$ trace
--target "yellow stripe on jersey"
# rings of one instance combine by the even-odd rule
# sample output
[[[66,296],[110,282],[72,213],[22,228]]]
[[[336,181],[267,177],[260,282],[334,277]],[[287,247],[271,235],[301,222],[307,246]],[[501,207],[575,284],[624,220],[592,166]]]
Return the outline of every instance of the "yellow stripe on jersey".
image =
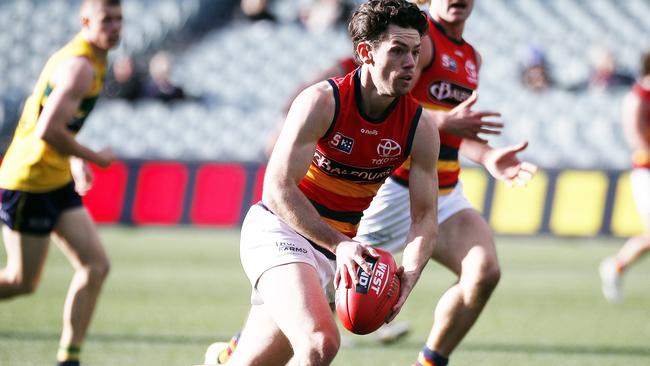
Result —
[[[32,93],[27,99],[11,144],[4,157],[0,171],[0,188],[33,192],[46,192],[64,186],[71,181],[69,162],[69,156],[61,154],[50,146],[37,136],[36,129],[39,116],[52,88],[53,77],[63,63],[75,57],[85,57],[92,63],[95,73],[91,91],[82,99],[80,107],[71,121],[66,121],[69,131],[74,134],[81,128],[86,117],[92,109],[95,101],[101,91],[106,71],[106,64],[105,59],[96,57],[93,46],[79,33],[76,37],[50,57],[42,71]]]
[[[410,170],[411,166],[411,157],[410,154],[401,166],[401,169]]]
[[[446,112],[451,110],[452,108],[445,107],[434,104],[423,102],[419,101],[423,108],[430,110],[440,111],[444,111]]]
[[[381,186],[381,183],[369,184],[357,184],[330,176],[324,173],[312,164],[305,176],[305,177],[310,183],[323,189],[338,195],[354,198],[361,198],[374,196]]]
[[[437,165],[438,171],[441,172],[451,172],[458,171],[460,168],[460,162],[457,160],[450,161],[442,160],[438,160]]]
[[[358,224],[353,224],[339,221],[331,219],[324,217],[321,216],[321,218],[336,230],[346,235],[350,235],[353,236],[355,235],[358,227]]]

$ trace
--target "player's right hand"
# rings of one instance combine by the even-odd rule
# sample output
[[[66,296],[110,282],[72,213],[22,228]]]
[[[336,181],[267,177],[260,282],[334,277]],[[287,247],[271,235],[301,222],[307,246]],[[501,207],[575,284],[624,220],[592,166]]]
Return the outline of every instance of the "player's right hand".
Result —
[[[357,267],[361,267],[365,272],[369,274],[371,270],[369,264],[365,261],[364,256],[370,255],[368,256],[378,257],[378,253],[371,247],[363,244],[359,242],[350,240],[339,243],[336,248],[337,265],[334,283],[335,288],[338,288],[342,279],[344,287],[349,289],[352,285],[356,286],[358,284]]]
[[[475,90],[471,96],[447,113],[446,117],[441,119],[438,125],[439,129],[466,139],[474,140],[483,143],[488,141],[479,136],[479,134],[494,135],[499,135],[504,124],[501,122],[487,120],[486,118],[493,117],[497,118],[501,116],[500,112],[488,111],[475,112],[470,109],[476,102],[478,98],[478,94]]]
[[[103,168],[106,168],[110,166],[112,162],[116,159],[116,157],[110,147],[106,147],[97,152],[97,158],[95,162],[97,165]]]

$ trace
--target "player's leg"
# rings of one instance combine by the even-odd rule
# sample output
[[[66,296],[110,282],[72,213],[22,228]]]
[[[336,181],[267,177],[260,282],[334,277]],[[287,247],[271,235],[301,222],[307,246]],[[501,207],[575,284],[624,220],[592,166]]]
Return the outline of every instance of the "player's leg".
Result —
[[[479,213],[473,209],[467,208],[456,213],[439,225],[439,236],[433,257],[437,261],[448,268],[459,276],[458,282],[453,285],[442,295],[435,309],[433,326],[420,358],[426,355],[428,359],[438,358],[437,365],[445,364],[447,359],[471,328],[477,319],[497,284],[500,277],[500,270],[491,229]],[[426,364],[423,359],[420,364]]]
[[[600,264],[599,269],[603,294],[606,299],[611,302],[619,302],[622,297],[622,276],[629,268],[634,263],[642,256],[650,250],[650,216],[645,216],[643,220],[645,224],[646,230],[643,234],[629,238],[617,253],[613,256],[605,258]]]
[[[254,306],[254,316],[264,316],[256,312],[264,312],[288,341],[294,354],[289,364],[313,365],[328,365],[337,353],[340,343],[338,330],[331,313],[330,302],[333,302],[333,280],[335,268],[335,258],[327,252],[317,250],[314,246],[261,204],[257,204],[250,209],[242,225],[240,252],[242,266],[253,288],[251,302]],[[258,331],[257,325],[248,321],[237,348],[227,364],[248,365],[263,361],[273,349],[261,349],[246,338]],[[287,355],[286,349],[281,349],[281,354]]]
[[[12,230],[8,227],[3,225],[2,230],[4,245],[7,257],[7,262],[6,267],[0,270],[0,299],[10,298],[19,295],[33,293],[39,284],[48,250],[49,235],[39,235],[23,233]]]
[[[635,203],[644,225],[645,230],[643,234],[635,236],[627,240],[626,242],[616,255],[606,258],[600,263],[599,270],[603,294],[606,299],[612,302],[617,302],[621,300],[622,295],[621,291],[622,275],[630,265],[650,249],[650,170],[637,168],[632,171],[630,177],[632,191]]]
[[[101,288],[109,270],[109,259],[102,245],[93,221],[83,206],[64,211],[60,216],[54,230],[56,241],[62,251],[69,260],[75,271],[68,290],[63,313],[63,329],[60,341],[61,348],[58,357],[59,361],[78,358],[80,347],[86,334]]]
[[[270,269],[263,274],[258,283],[257,290],[265,304],[253,306],[252,310],[237,347],[228,362],[229,365],[282,365],[286,364],[307,365],[329,365],[337,353],[340,343],[338,330],[331,313],[330,307],[323,292],[318,274],[312,265],[304,263],[291,263]],[[273,336],[272,340],[262,341],[267,334]],[[261,325],[255,322],[260,321]]]
[[[230,365],[235,364],[262,365],[285,365],[293,355],[289,341],[279,329],[262,304],[252,306],[245,324],[244,328],[241,333],[235,348],[232,349],[233,353],[229,355],[227,359],[215,360],[210,360],[206,359],[206,364],[226,364]]]

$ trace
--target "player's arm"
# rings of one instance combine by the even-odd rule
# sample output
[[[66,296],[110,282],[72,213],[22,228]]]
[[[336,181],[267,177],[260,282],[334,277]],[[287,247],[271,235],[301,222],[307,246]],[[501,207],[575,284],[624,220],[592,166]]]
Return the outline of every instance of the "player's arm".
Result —
[[[59,69],[56,77],[53,81],[55,86],[48,98],[37,122],[37,135],[61,154],[75,156],[93,162],[102,167],[108,167],[114,158],[111,150],[104,150],[97,152],[84,146],[76,141],[73,134],[67,128],[67,123],[72,120],[84,96],[91,90],[94,77],[94,71],[90,61],[84,58],[78,57],[70,60]]]
[[[494,178],[502,181],[509,185],[525,186],[532,179],[538,168],[535,164],[525,161],[522,162],[516,155],[527,148],[529,142],[523,142],[516,145],[499,148],[493,148],[486,144],[471,140],[463,140],[460,149],[460,153],[471,160],[485,167]]]
[[[648,129],[649,126],[645,125],[644,121],[648,121],[650,111],[647,105],[645,105],[639,97],[633,93],[628,93],[623,100],[622,111],[622,121],[625,135],[631,147],[644,150],[650,153],[650,132]]]
[[[400,297],[393,309],[393,313],[389,317],[389,321],[396,315],[417,282],[422,272],[432,255],[438,232],[437,215],[437,190],[438,184],[436,166],[440,147],[439,136],[435,123],[428,115],[423,113],[417,128],[412,147],[409,187],[411,214],[411,225],[408,232],[402,262],[403,271],[400,275],[401,283]]]
[[[299,182],[303,179],[313,158],[317,142],[326,132],[331,125],[335,111],[335,104],[332,88],[327,82],[322,82],[307,89],[298,95],[291,107],[270,158],[264,180],[263,201],[269,209],[299,233],[315,243],[337,255],[337,273],[335,282],[338,286],[339,270],[343,271],[343,279],[347,288],[349,278],[356,284],[356,265],[361,266],[368,273],[370,268],[363,258],[364,253],[375,253],[334,229],[322,219],[311,203],[298,187]]]

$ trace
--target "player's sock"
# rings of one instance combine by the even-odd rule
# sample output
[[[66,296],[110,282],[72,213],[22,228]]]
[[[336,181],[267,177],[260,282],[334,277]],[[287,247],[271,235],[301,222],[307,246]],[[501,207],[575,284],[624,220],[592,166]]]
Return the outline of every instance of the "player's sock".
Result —
[[[80,364],[79,360],[81,348],[78,346],[65,346],[61,345],[57,353],[57,366],[79,366]]]
[[[78,360],[76,361],[61,361],[57,362],[57,366],[80,366],[80,364]]]
[[[436,352],[430,349],[426,346],[424,346],[418,356],[418,359],[414,366],[447,366],[448,362],[448,358],[443,356]]]
[[[228,343],[227,347],[222,350],[219,354],[217,361],[218,364],[226,364],[231,355],[234,351],[237,345],[240,335],[240,333],[235,334]]]

